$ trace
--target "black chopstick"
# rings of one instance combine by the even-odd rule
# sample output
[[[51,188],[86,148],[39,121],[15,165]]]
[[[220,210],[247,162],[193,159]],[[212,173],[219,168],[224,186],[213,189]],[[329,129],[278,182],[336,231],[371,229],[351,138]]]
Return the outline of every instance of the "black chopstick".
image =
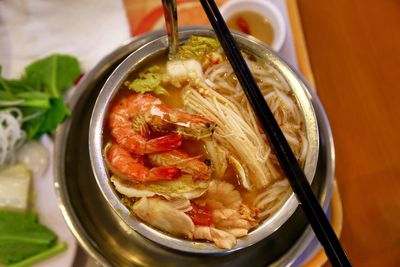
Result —
[[[220,13],[217,6],[213,0],[200,0],[201,3],[231,65],[251,105],[269,140],[298,200],[307,218],[333,266],[352,266],[342,247],[318,201],[312,191],[311,187],[306,178],[281,130],[265,100],[248,67],[240,52],[238,45],[231,34]]]

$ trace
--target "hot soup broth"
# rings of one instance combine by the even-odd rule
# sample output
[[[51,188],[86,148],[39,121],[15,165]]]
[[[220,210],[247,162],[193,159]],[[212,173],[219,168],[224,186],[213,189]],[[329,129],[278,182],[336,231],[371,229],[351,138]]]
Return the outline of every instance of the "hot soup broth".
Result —
[[[236,245],[237,239],[245,236],[278,210],[288,198],[291,193],[290,187],[252,110],[218,42],[211,38],[192,36],[180,49],[179,59],[170,60],[164,55],[151,60],[128,76],[110,105],[104,131],[104,159],[110,171],[110,181],[120,195],[122,202],[140,219],[149,225],[174,236],[192,240],[214,242],[218,248],[231,249]],[[293,94],[279,74],[264,62],[251,55],[244,53],[247,62],[300,164],[304,164],[307,152],[307,143],[302,115]]]

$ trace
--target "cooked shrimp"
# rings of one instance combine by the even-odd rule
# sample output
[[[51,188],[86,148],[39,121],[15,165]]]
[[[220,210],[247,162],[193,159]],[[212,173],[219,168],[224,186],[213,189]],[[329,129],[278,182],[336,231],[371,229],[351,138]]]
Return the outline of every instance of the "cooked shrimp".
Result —
[[[222,230],[217,229],[212,227],[202,226],[195,226],[193,237],[196,239],[205,239],[211,241],[215,243],[217,247],[224,249],[229,249],[233,248],[236,244],[237,242],[236,237],[232,234]]]
[[[197,157],[193,157],[186,153],[180,150],[171,151],[149,155],[149,159],[152,164],[158,166],[173,166],[179,169],[184,173],[190,174],[193,179],[210,179],[211,169],[207,164],[208,160],[202,161]]]
[[[214,223],[218,223],[223,220],[227,219],[240,218],[240,213],[236,210],[232,209],[228,209],[224,208],[226,209],[218,209],[213,211],[213,221]]]
[[[242,203],[242,200],[239,193],[232,184],[219,180],[215,180],[210,183],[207,193],[203,197],[203,198],[196,201],[201,204],[207,204],[212,210],[212,219],[214,228],[224,231],[231,234],[236,237],[240,237],[246,235],[248,231],[258,225],[258,221],[255,219],[256,213]]]
[[[146,182],[178,179],[181,175],[181,171],[174,167],[159,167],[149,168],[144,165],[143,156],[133,155],[121,146],[117,144],[113,144],[107,151],[106,149],[106,155],[111,168],[115,169],[119,173],[136,181],[141,182]]]
[[[237,210],[240,206],[242,202],[242,199],[239,192],[235,189],[233,185],[227,182],[222,181],[218,180],[213,180],[210,184],[206,194],[205,193],[204,199],[199,200],[199,202],[204,202],[213,210],[221,209],[225,208]]]
[[[253,217],[248,217],[247,214],[242,214],[241,211],[242,209],[237,210],[229,209],[219,209],[213,211],[213,221],[216,228],[225,230],[232,229],[242,229],[247,231],[258,225],[256,221]]]
[[[109,120],[111,134],[119,144],[131,152],[141,155],[167,151],[179,148],[181,144],[181,137],[180,135],[197,139],[208,137],[212,135],[215,123],[200,116],[183,112],[166,106],[161,100],[149,94],[131,94],[118,101],[111,109]],[[162,133],[176,133],[153,139],[149,139],[150,130]]]

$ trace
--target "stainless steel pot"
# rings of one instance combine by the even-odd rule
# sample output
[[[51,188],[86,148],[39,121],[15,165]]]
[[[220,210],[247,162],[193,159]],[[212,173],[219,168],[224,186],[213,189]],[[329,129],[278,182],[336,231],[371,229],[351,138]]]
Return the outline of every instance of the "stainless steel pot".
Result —
[[[182,253],[161,247],[139,235],[124,223],[117,214],[112,210],[98,190],[89,166],[90,162],[87,148],[90,112],[101,86],[108,75],[123,58],[143,44],[155,39],[164,33],[156,32],[138,38],[126,44],[107,57],[89,73],[85,77],[75,91],[71,92],[69,104],[74,107],[72,117],[57,131],[56,144],[56,186],[63,213],[70,227],[81,244],[90,254],[103,264],[122,265],[131,264],[145,266],[152,266],[160,260],[178,265],[195,264],[220,265],[225,263],[245,264],[256,258],[261,265],[274,262],[284,265],[294,260],[308,244],[312,237],[312,232],[308,229],[304,232],[306,225],[305,219],[299,210],[292,214],[286,214],[287,218],[286,222],[279,228],[270,230],[270,234],[259,243],[246,249],[225,255],[211,258],[210,254],[196,256],[192,254]],[[311,102],[314,108],[320,130],[320,137],[321,145],[317,153],[319,157],[313,187],[322,205],[326,207],[329,202],[331,185],[333,177],[333,145],[329,127],[323,111],[318,101],[312,91],[308,91],[303,82],[291,71],[289,82],[294,78],[301,86],[303,93]],[[277,64],[287,69],[287,66],[271,53],[267,54],[278,59]],[[193,29],[182,31],[187,34],[193,33]],[[295,201],[293,195],[289,201]],[[211,32],[202,28],[203,32]]]
[[[160,37],[148,43],[127,57],[112,73],[100,92],[93,110],[89,134],[89,150],[92,164],[92,168],[103,195],[114,210],[121,218],[125,222],[145,237],[165,246],[182,251],[194,253],[224,253],[229,252],[218,248],[213,244],[206,242],[196,242],[173,237],[151,227],[132,215],[129,209],[120,202],[120,196],[110,184],[110,177],[105,165],[102,152],[104,148],[102,132],[105,118],[111,101],[128,75],[136,70],[159,54],[166,53],[168,38]],[[299,105],[304,117],[307,138],[309,142],[309,150],[305,162],[304,170],[309,181],[313,179],[317,164],[319,143],[317,122],[311,102],[307,92],[306,86],[286,64],[267,47],[242,35],[235,34],[235,37],[242,49],[264,60],[281,74],[289,85],[298,101]],[[238,239],[238,243],[234,250],[249,246],[267,237],[283,224],[293,213],[299,204],[293,194],[278,212],[264,222],[244,238]],[[181,43],[186,41],[191,35],[214,36],[214,31],[203,29],[188,31],[179,33]]]

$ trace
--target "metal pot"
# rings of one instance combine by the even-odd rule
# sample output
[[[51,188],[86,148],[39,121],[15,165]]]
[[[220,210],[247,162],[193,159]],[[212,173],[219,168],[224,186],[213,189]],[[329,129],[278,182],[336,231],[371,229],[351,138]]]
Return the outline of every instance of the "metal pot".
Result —
[[[280,257],[286,261],[293,260],[301,251],[298,244],[295,251],[289,250],[300,236],[300,247],[305,246],[311,239],[310,230],[307,235],[303,233],[306,223],[300,211],[295,212],[298,203],[292,194],[281,210],[255,230],[244,240],[240,240],[236,249],[251,246],[246,249],[226,255],[225,251],[217,249],[212,245],[207,245],[200,248],[191,242],[173,238],[140,223],[129,215],[129,211],[120,203],[119,199],[109,183],[101,154],[101,128],[108,103],[127,74],[139,66],[140,62],[153,54],[166,49],[166,37],[158,38],[163,32],[156,32],[136,39],[107,57],[85,77],[70,98],[70,103],[74,108],[73,116],[57,131],[56,146],[56,173],[57,181],[56,186],[64,216],[83,247],[104,264],[136,263],[140,265],[151,265],[152,254],[167,261],[173,259],[178,266],[184,262],[200,262],[219,265],[223,262],[234,262],[238,264],[244,260],[256,257],[260,258],[263,264],[275,261]],[[310,155],[307,159],[305,170],[310,182],[314,179],[313,187],[322,205],[326,206],[330,198],[330,191],[333,175],[333,147],[329,126],[319,102],[301,79],[277,56],[265,47],[236,33],[235,37],[243,48],[267,60],[280,71],[294,91],[305,117],[308,138],[312,144]],[[127,58],[110,76],[98,98],[96,106],[93,111],[92,126],[87,125],[94,100],[97,96],[99,86],[119,61],[145,43],[149,43]],[[93,180],[93,176],[88,165],[90,164],[87,153],[87,132],[90,127],[89,137],[93,168],[102,193],[107,201],[100,195]],[[212,36],[212,30],[201,28],[182,30],[180,36],[182,40],[193,34]],[[202,253],[206,255],[197,255],[178,252],[158,246],[138,235],[136,231],[147,237],[165,246],[187,252]],[[94,202],[101,211],[97,214],[92,206]],[[223,256],[211,257],[209,253],[218,253]],[[73,171],[71,164],[79,165]],[[270,253],[260,253],[267,248]],[[321,130],[318,138],[318,126]],[[249,246],[261,240],[257,245]],[[128,225],[134,226],[135,232]],[[320,140],[321,147],[317,148]]]

